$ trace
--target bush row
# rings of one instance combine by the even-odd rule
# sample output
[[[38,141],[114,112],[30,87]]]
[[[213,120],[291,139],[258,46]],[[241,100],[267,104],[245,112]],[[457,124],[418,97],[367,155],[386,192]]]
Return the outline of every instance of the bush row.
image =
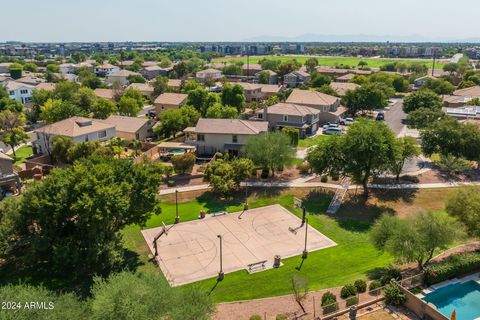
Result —
[[[473,253],[454,255],[447,258],[437,263],[432,263],[428,268],[425,277],[425,281],[427,285],[435,284],[455,277],[461,275],[479,270],[480,270],[480,252],[473,252]]]

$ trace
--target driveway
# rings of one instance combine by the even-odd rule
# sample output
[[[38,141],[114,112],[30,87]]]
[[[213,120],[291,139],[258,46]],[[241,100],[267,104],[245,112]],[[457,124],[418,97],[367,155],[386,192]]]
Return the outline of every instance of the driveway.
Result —
[[[403,99],[395,99],[393,104],[390,105],[390,109],[385,112],[385,122],[396,135],[400,135],[406,126],[404,123],[403,123],[407,116],[403,109],[402,110],[403,104]]]

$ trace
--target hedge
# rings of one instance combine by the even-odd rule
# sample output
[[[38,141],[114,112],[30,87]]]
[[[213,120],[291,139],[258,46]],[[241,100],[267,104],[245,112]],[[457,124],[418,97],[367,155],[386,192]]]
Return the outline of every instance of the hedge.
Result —
[[[473,253],[453,255],[441,261],[436,263],[432,263],[428,268],[425,277],[425,281],[427,285],[435,284],[455,277],[461,275],[480,270],[480,252],[473,252]]]

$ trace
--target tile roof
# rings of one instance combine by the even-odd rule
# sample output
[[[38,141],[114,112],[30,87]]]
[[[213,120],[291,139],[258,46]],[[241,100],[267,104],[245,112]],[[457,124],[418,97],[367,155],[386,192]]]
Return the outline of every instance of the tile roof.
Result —
[[[15,81],[11,80],[13,81],[7,81],[5,85],[5,88],[10,91],[11,90],[17,90],[21,88],[28,88],[32,89],[35,87],[24,83],[23,83]]]
[[[330,85],[331,88],[335,91],[341,96],[345,95],[348,90],[354,90],[360,87],[358,84],[345,82],[331,82]]]
[[[56,83],[52,83],[46,82],[45,83],[41,83],[36,86],[35,89],[42,90],[42,89],[44,90],[51,91],[55,89],[56,87]]]
[[[140,75],[139,73],[130,71],[123,69],[125,70],[120,70],[112,73],[107,76],[109,77],[127,77],[131,75]]]
[[[116,126],[116,131],[135,133],[140,129],[146,124],[150,122],[150,120],[146,118],[128,117],[129,116],[110,115],[107,119],[103,120],[96,120],[104,123]]]
[[[168,86],[173,87],[175,87],[176,88],[181,86],[182,80],[178,79],[169,79],[168,82]]]
[[[268,122],[264,121],[253,121],[234,119],[207,119],[201,118],[197,123],[195,130],[196,133],[230,134],[251,135],[255,135],[268,130]]]
[[[94,92],[96,96],[101,98],[113,100],[114,96],[114,90],[112,89],[108,89],[98,88],[94,90]]]
[[[259,84],[261,87],[261,92],[264,93],[277,93],[282,90],[283,87],[279,85],[273,84]]]
[[[87,118],[81,117],[73,117],[45,126],[35,130],[35,132],[45,133],[52,135],[58,135],[70,137],[75,137],[108,129],[115,128],[115,125],[105,123],[101,120]]]
[[[154,89],[152,85],[148,83],[131,83],[127,88],[127,89],[131,88],[144,92],[149,92],[153,93]]]
[[[180,105],[186,100],[188,96],[187,94],[173,93],[163,93],[156,98],[154,102],[156,104],[178,105]]]
[[[339,99],[339,98],[332,96],[317,91],[303,90],[294,89],[286,101],[288,103],[299,104],[319,106],[329,106],[335,104]]]
[[[304,116],[312,114],[319,114],[320,110],[313,108],[305,106],[288,103],[277,103],[277,104],[267,107],[267,113],[273,114],[284,115],[300,116]],[[259,110],[255,113],[263,113],[263,110]]]
[[[0,152],[0,159],[5,160],[7,160],[12,162],[15,160],[12,158],[8,155],[2,152]]]
[[[480,97],[480,86],[474,86],[472,87],[466,88],[457,90],[453,92],[453,95],[458,96],[465,96]]]

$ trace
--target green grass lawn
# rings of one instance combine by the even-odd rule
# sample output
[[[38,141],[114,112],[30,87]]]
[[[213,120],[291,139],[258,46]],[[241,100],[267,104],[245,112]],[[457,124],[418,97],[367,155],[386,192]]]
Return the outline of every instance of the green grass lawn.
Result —
[[[323,135],[316,135],[316,136],[303,139],[301,139],[299,140],[298,147],[307,148],[313,146],[317,144],[322,140],[328,137],[329,136]],[[319,130],[321,130],[320,128]]]
[[[334,66],[342,64],[352,67],[357,67],[359,62],[362,60],[368,63],[367,67],[374,68],[378,68],[383,65],[391,62],[418,63],[424,63],[431,69],[434,62],[430,59],[395,59],[373,58],[337,57],[333,56],[331,57],[316,57],[321,66]],[[283,56],[253,56],[249,58],[250,63],[257,63],[264,58],[269,59],[273,59],[283,61],[295,59],[301,63],[304,64],[306,60],[311,57],[305,56],[290,56],[287,55]],[[220,58],[212,60],[215,62],[225,62],[240,61],[246,63],[248,58],[244,57],[229,57],[227,58]],[[436,68],[443,68],[443,63],[437,61],[435,65]]]
[[[16,166],[25,162],[27,158],[33,154],[33,150],[31,146],[25,145],[16,150],[15,164]]]
[[[216,279],[207,279],[187,286],[197,286],[209,291],[217,302],[241,300],[281,295],[290,293],[290,277],[295,274],[308,279],[311,290],[339,286],[350,283],[359,278],[365,278],[368,272],[387,265],[392,261],[391,257],[376,250],[370,242],[368,231],[372,220],[334,219],[323,214],[329,204],[332,194],[320,192],[313,192],[308,194],[305,203],[310,217],[309,224],[339,244],[334,247],[310,253],[307,259],[303,263],[300,256],[283,260],[284,265],[280,268],[253,274],[249,274],[244,270],[226,274],[224,281],[217,283]],[[197,219],[200,210],[204,209],[213,212],[224,210],[231,212],[241,211],[242,207],[242,197],[229,201],[219,201],[208,192],[193,200],[179,204],[180,217],[182,221]],[[287,191],[263,189],[251,196],[249,202],[251,208],[275,204],[280,204],[297,215],[301,216],[301,210],[293,207],[293,195]],[[140,233],[140,226],[130,226],[123,231],[126,248],[138,254],[140,264],[138,270],[159,269],[147,261],[148,249]],[[167,225],[173,223],[175,214],[175,204],[165,199],[162,205],[162,213],[151,218],[147,223],[146,228],[150,228],[160,226],[163,220]]]

